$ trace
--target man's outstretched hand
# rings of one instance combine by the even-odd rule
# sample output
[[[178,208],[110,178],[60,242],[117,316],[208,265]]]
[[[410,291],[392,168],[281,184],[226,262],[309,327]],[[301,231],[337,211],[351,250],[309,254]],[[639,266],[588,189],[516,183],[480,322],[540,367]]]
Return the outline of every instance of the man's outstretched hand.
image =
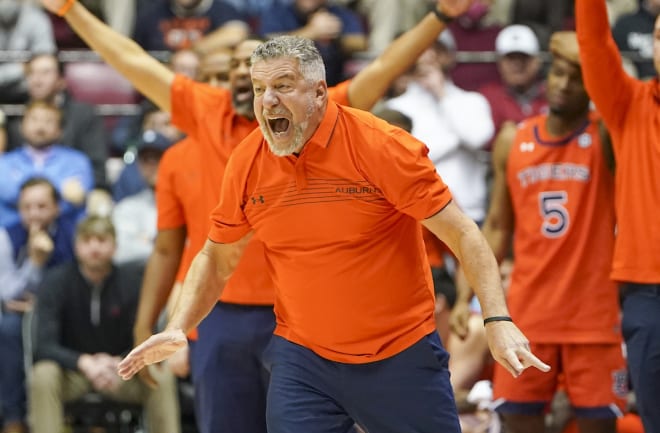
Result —
[[[170,329],[154,335],[133,349],[118,365],[118,374],[125,380],[129,380],[145,366],[163,361],[179,350],[187,345],[187,341],[186,336],[181,329]]]
[[[530,350],[528,341],[522,333],[513,323],[501,321],[487,324],[486,327],[488,342],[491,353],[495,360],[507,369],[514,377],[518,377],[526,368],[533,367],[543,372],[549,371],[551,367],[543,362],[534,355]]]

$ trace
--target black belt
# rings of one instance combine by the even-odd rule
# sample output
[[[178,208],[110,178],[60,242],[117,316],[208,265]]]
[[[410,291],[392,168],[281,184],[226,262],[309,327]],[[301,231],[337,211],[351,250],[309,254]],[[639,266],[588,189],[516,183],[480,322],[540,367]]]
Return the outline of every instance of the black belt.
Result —
[[[650,295],[660,296],[660,284],[653,284],[631,283],[623,283],[620,287],[620,293],[622,297],[637,293],[652,294]]]

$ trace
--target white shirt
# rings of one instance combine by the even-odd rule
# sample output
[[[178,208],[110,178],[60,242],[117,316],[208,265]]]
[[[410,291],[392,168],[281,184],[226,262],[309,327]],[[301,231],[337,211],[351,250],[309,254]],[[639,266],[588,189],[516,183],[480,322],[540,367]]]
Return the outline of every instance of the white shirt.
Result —
[[[445,83],[444,96],[439,100],[433,95],[417,83],[411,82],[403,94],[386,102],[389,108],[397,110],[410,117],[413,123],[412,135],[426,144],[429,149],[429,156],[443,180],[449,187],[459,207],[474,220],[480,222],[485,219],[487,195],[486,175],[488,171],[489,153],[483,150],[494,134],[494,127],[488,102],[481,94],[460,89],[450,82]]]

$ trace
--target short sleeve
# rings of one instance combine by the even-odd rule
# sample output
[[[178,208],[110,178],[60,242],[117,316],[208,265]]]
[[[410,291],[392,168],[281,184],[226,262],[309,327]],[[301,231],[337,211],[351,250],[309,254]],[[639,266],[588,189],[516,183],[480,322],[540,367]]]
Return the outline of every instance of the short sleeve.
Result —
[[[375,120],[375,125],[371,131],[372,137],[366,137],[364,144],[359,146],[356,153],[359,167],[366,177],[383,192],[384,196],[400,211],[418,220],[423,220],[435,214],[443,208],[451,201],[452,197],[448,188],[437,173],[433,164],[427,155],[429,151],[424,144],[401,129],[390,125],[383,121]]]
[[[209,233],[209,239],[217,243],[232,243],[237,241],[251,231],[251,227],[244,212],[244,195],[247,173],[246,164],[235,151],[230,158],[224,175],[219,203],[211,214],[211,227]]]

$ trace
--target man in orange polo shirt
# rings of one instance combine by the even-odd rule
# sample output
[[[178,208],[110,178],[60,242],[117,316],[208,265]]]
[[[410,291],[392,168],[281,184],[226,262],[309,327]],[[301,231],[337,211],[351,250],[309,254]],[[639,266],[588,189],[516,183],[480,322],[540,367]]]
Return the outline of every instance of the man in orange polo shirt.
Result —
[[[216,204],[226,163],[233,148],[257,126],[252,107],[252,91],[247,60],[256,45],[254,41],[247,41],[239,45],[234,53],[230,75],[232,91],[218,90],[173,75],[127,39],[119,37],[88,14],[82,6],[75,4],[66,13],[66,19],[105,59],[128,77],[138,89],[163,108],[172,111],[173,121],[198,144],[200,185],[185,191],[186,229],[190,251],[199,251],[207,238],[208,222],[206,216]],[[259,421],[259,413],[263,413],[265,383],[261,369],[261,351],[274,327],[273,313],[274,289],[263,258],[263,245],[252,241],[210,316],[199,326],[200,342],[194,349],[192,371],[195,384],[200,427],[203,432],[228,431],[252,432]],[[367,109],[383,94],[393,79],[410,66],[419,53],[432,43],[444,27],[446,15],[430,13],[417,27],[401,37],[382,55],[363,70],[352,80],[332,90],[334,101]],[[147,267],[135,333],[137,342],[144,340],[151,332],[154,323],[164,304],[173,282],[176,266],[180,259],[184,241],[181,227],[163,226],[156,241],[155,252]],[[439,4],[447,14],[455,16],[467,9],[472,0],[442,0]],[[223,349],[238,340],[247,342],[250,347],[243,352]],[[67,1],[44,1],[45,5],[56,13]],[[187,154],[181,165],[187,165]],[[185,188],[183,179],[179,186]],[[230,358],[227,353],[238,355]]]
[[[260,126],[235,149],[226,168],[219,205],[213,212],[209,239],[194,260],[168,327],[139,345],[120,363],[119,374],[127,380],[148,363],[161,361],[186,344],[185,332],[194,327],[211,310],[252,235],[262,241],[269,271],[275,281],[277,326],[268,351],[271,369],[267,416],[269,432],[347,432],[355,422],[369,431],[401,432],[460,431],[447,368],[447,356],[435,331],[433,286],[422,238],[420,221],[455,252],[482,303],[492,355],[515,376],[531,365],[545,371],[549,368],[528,350],[527,341],[508,316],[495,259],[476,225],[458,209],[427,155],[426,147],[407,133],[363,111],[351,109],[329,101],[322,58],[310,40],[285,35],[261,44],[250,57],[255,113]]]
[[[660,433],[660,270],[660,231],[657,226],[660,213],[660,87],[658,78],[646,81],[637,80],[626,74],[608,23],[605,0],[576,0],[577,33],[585,85],[596,107],[601,114],[611,135],[616,164],[615,187],[615,205],[617,228],[611,277],[620,283],[622,298],[622,331],[626,343],[628,367],[637,402],[637,407],[647,433]],[[653,59],[656,71],[660,71],[660,17],[655,22],[653,44]]]

